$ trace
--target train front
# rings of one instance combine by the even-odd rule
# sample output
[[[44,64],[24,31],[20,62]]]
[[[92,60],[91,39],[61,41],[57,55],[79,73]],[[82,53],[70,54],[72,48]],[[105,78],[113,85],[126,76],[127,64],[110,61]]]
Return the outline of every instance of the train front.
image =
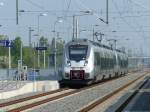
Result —
[[[91,53],[90,44],[89,46],[88,42],[76,41],[78,42],[72,42],[68,43],[65,47],[64,54],[63,58],[64,56],[63,62],[64,60],[63,67],[63,72],[61,83],[64,84],[70,85],[73,84],[88,84],[89,81],[91,81],[92,63],[93,63],[91,58],[92,58]]]

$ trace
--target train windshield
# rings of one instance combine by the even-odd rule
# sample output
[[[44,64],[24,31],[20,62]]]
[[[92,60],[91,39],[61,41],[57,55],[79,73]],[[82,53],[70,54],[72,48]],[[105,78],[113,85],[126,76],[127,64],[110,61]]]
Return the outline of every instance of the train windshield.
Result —
[[[69,56],[70,60],[80,61],[81,60],[85,60],[87,53],[88,46],[86,45],[73,45],[69,46]]]

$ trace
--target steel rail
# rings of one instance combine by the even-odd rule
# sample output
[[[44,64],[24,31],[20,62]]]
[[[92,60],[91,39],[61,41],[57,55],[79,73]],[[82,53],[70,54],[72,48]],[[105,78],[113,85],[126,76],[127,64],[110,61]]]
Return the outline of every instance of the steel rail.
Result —
[[[114,95],[118,93],[124,89],[128,87],[132,84],[136,82],[138,80],[145,76],[147,74],[149,74],[147,72],[145,73],[141,76],[132,81],[131,81],[123,86],[112,92],[108,94],[94,102],[88,105],[87,105],[79,110],[79,112],[87,112],[91,110],[97,106],[98,105],[99,105],[104,102],[110,98]],[[120,112],[119,110],[118,112]]]
[[[118,77],[114,77],[114,78],[103,80],[99,83],[96,83],[92,85],[88,86],[82,88],[67,92],[68,93],[64,93],[50,98],[45,99],[35,102],[21,106],[13,109],[8,110],[7,112],[15,112],[22,111],[33,108],[33,107],[38,106],[44,104],[48,102],[53,102],[51,101],[57,100],[64,97],[77,93],[81,92],[81,91],[96,87],[96,86],[101,85],[107,82],[109,82],[113,80],[118,79]],[[119,78],[121,78],[120,76]]]
[[[35,99],[40,97],[45,96],[59,92],[66,90],[68,89],[66,88],[61,88],[63,89],[59,89],[52,91],[41,93],[35,95],[24,97],[19,99],[8,101],[1,103],[0,104],[0,108],[5,107],[10,105],[19,103],[29,100]]]
[[[96,86],[101,85],[107,82],[123,77],[121,76],[119,77],[114,77],[110,79],[106,79],[92,85],[84,87],[85,88],[81,88],[77,90],[76,90],[66,93],[61,94],[47,99],[41,100],[27,105],[21,106],[23,107],[18,107],[14,109],[8,110],[8,112],[17,111],[21,111],[32,108],[32,107],[40,105],[48,102],[53,101],[66,96],[70,96],[69,95],[77,93],[86,89],[92,88]],[[32,100],[33,99],[39,98],[45,96],[57,93],[58,92],[59,92],[69,89],[67,88],[63,88],[61,89],[60,89],[52,91],[42,93],[35,95],[29,96],[22,98],[14,100],[8,101],[1,103],[0,104],[0,108],[16,104],[23,102]]]

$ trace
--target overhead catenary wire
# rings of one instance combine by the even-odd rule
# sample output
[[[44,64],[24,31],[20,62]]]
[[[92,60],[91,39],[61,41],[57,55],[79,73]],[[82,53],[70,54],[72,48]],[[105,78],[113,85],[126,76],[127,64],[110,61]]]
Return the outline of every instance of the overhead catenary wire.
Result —
[[[146,17],[150,17],[150,15],[129,15],[127,16],[121,16],[124,18],[135,18],[140,17],[140,18],[148,16]],[[112,17],[113,18],[118,19],[118,17],[114,17],[116,16]]]
[[[16,18],[0,18],[0,21],[16,21]]]
[[[143,28],[143,26],[141,26],[140,29],[142,32],[141,32],[143,36],[144,42],[146,39],[145,32]],[[139,25],[139,22],[135,19],[134,19],[138,25]],[[131,1],[133,0],[129,0],[133,5],[135,4]],[[142,6],[144,7],[143,4]],[[146,9],[147,9],[147,8],[146,7]]]
[[[143,9],[150,11],[150,9],[149,8],[144,6],[143,4],[136,2],[132,0],[129,1],[131,2],[135,5],[142,8]]]
[[[131,2],[133,2],[131,3],[147,11],[148,13],[150,10],[150,9],[141,3],[138,3],[136,0],[136,2],[132,0],[128,0]],[[144,35],[144,31],[143,30],[143,35],[144,39],[146,39]],[[150,16],[148,15],[142,15],[145,16]]]
[[[72,1],[73,0],[69,0],[69,2],[67,2],[67,8],[66,8],[64,17],[67,17],[67,15],[70,11],[71,13],[70,9]],[[75,12],[79,12],[77,11],[71,11],[74,13]]]
[[[76,0],[81,6],[87,10],[92,12],[92,13],[97,19],[101,18],[95,11],[94,13],[92,9],[88,7],[79,0]]]
[[[140,25],[140,23],[134,18],[133,17],[134,21],[142,32],[143,38],[145,39],[144,31],[142,25]],[[131,13],[133,14],[133,9],[131,9]],[[133,5],[131,0],[129,0],[131,3]]]
[[[83,1],[77,0],[75,1],[79,3],[77,4],[79,4],[85,9],[89,11],[91,11],[92,15],[95,16],[97,20],[104,21],[102,22],[106,24],[103,24],[107,26],[104,26],[108,28],[107,29],[111,31],[113,30],[108,23],[107,25],[106,22],[107,24],[106,20],[102,20],[104,19],[100,16],[99,15],[97,12],[99,11],[95,11],[91,8],[90,8],[83,3],[81,2]],[[101,31],[104,29],[106,28],[102,28]]]
[[[144,31],[143,28],[139,23],[140,22],[136,22],[138,21],[134,18],[134,22],[139,28],[138,34],[140,32],[143,38],[145,39],[145,37],[144,33],[148,31]],[[129,2],[130,2],[128,6],[129,8],[129,5],[134,5],[132,1],[131,0],[127,0]],[[133,15],[134,11],[133,13],[133,9],[130,8],[130,12],[127,13],[131,13]],[[134,16],[122,16],[123,18],[126,17],[134,17]],[[138,17],[141,17],[141,14],[140,16],[138,15]],[[136,15],[135,18],[136,17],[137,17]],[[124,0],[124,1],[125,1],[125,0]]]
[[[46,9],[42,6],[30,0],[26,0],[27,2],[40,9],[44,10]]]
[[[67,16],[67,14],[69,11],[71,3],[72,0],[69,0],[68,4],[67,5],[66,11],[65,14],[66,12],[65,16]]]
[[[118,12],[119,15],[123,22],[127,24],[130,28],[142,36],[143,38],[143,35],[141,35],[142,34],[138,32],[137,28],[128,23],[128,21],[127,20],[123,18],[122,14],[121,14],[117,5],[114,0],[112,0],[113,3],[115,7]]]
[[[71,0],[68,0],[66,10],[64,10],[66,14],[66,15],[72,11],[69,11],[69,10],[71,6]],[[127,21],[130,26],[131,26],[132,30],[134,29],[136,30],[134,31],[132,32],[137,32],[139,31],[135,29],[137,29],[136,27],[131,24],[126,20],[126,23]],[[83,5],[81,6],[87,9],[90,9],[91,10],[91,8],[89,8],[84,4],[82,3],[84,2],[77,0]],[[44,10],[43,8],[45,7],[41,8],[43,7],[38,4],[34,3],[37,5],[38,5],[38,6],[35,7],[37,7],[41,9]],[[98,15],[97,11],[94,11],[92,10],[94,13],[94,17],[96,13],[97,16],[95,17],[99,17],[99,13]],[[121,19],[125,17],[124,15],[120,15],[123,17],[121,18],[120,16],[120,20]],[[31,2],[33,1],[30,0],[26,0]],[[112,12],[113,13],[118,13],[118,11],[116,12]],[[139,13],[137,12],[139,11],[135,12],[135,13]],[[133,15],[130,16],[131,18],[132,16]],[[129,17],[129,16],[125,16],[127,17]],[[40,7],[38,7],[39,5],[40,6]],[[144,11],[147,12],[149,11]],[[119,12],[121,13],[121,11]],[[146,8],[145,7],[145,9],[146,9]],[[68,10],[67,11],[67,9],[68,9]],[[128,13],[128,12],[127,11],[127,13]],[[117,18],[117,17],[116,16],[116,18]],[[110,12],[110,13],[111,13],[111,12]]]
[[[142,40],[146,42],[143,43],[148,42],[144,40],[146,40],[147,37],[143,34],[145,33],[141,25],[139,30],[141,30],[141,32],[136,32],[138,31],[137,28],[128,23],[128,21],[125,21],[127,20],[123,18],[121,13],[119,12],[118,7],[114,0],[112,0],[113,3],[116,9],[116,11],[117,9],[121,19],[131,28],[133,28],[131,29],[137,31],[134,33],[136,33],[142,37],[144,38]],[[136,23],[138,25],[135,21],[133,22]]]

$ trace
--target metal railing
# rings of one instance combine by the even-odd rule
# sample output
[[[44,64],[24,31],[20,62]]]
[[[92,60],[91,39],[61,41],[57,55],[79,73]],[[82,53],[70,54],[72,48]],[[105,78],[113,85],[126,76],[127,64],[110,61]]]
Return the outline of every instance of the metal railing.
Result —
[[[24,81],[27,79],[27,76],[23,75],[25,74],[20,73],[16,74],[14,73],[9,75],[7,76],[9,77],[4,77],[6,78],[2,77],[0,79],[0,91],[2,91],[6,90],[6,91],[19,88],[25,84],[21,82]]]

